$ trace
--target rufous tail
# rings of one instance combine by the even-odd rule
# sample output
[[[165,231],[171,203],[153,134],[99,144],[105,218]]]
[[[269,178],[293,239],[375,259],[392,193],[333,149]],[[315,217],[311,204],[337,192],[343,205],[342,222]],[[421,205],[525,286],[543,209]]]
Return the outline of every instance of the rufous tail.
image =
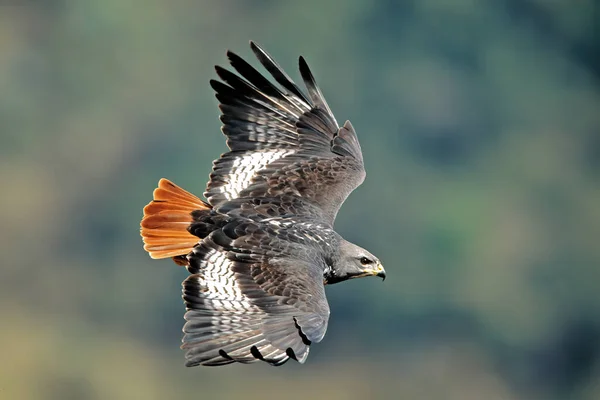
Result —
[[[185,263],[184,258],[198,242],[199,238],[189,233],[187,229],[192,221],[191,213],[196,210],[211,209],[209,205],[194,195],[179,187],[163,177],[159,182],[158,186],[153,193],[153,200],[145,208],[140,231],[144,244],[144,248],[153,259],[159,259],[172,257],[176,263],[181,264]]]

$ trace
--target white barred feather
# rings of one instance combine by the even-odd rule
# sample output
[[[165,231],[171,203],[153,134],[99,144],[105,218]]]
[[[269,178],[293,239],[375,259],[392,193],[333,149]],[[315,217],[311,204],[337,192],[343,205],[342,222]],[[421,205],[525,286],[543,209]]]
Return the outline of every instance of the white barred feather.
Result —
[[[206,254],[204,259],[201,264],[197,280],[200,287],[208,289],[202,293],[201,297],[210,302],[211,306],[217,309],[245,312],[256,309],[256,307],[249,303],[236,283],[234,273],[231,269],[232,263],[225,254],[213,249]]]
[[[278,150],[258,151],[253,153],[249,153],[241,155],[235,159],[228,176],[228,182],[217,189],[220,192],[229,200],[238,198],[240,192],[249,186],[258,171],[263,169],[273,162],[295,152],[291,150],[287,150],[279,149]]]

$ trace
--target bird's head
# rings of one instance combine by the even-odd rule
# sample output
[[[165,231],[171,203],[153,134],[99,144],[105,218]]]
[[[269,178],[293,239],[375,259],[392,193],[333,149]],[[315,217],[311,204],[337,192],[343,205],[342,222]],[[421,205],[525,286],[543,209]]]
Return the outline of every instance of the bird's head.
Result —
[[[385,280],[386,273],[379,259],[364,249],[347,241],[343,240],[340,246],[340,255],[329,269],[325,273],[324,279],[326,284],[331,284],[350,279],[368,276],[378,276]]]

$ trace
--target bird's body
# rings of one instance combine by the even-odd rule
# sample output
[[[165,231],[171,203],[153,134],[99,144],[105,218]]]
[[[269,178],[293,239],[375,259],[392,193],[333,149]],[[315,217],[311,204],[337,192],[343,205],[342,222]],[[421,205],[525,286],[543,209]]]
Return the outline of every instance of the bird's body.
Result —
[[[147,250],[153,258],[172,257],[176,263],[186,266],[191,275],[183,282],[183,297],[187,308],[183,342],[188,366],[215,365],[262,360],[277,366],[292,358],[304,363],[311,343],[320,341],[325,333],[330,312],[323,285],[368,275],[385,276],[379,260],[365,250],[345,240],[332,229],[335,217],[346,197],[364,180],[365,174],[361,151],[355,131],[349,122],[339,127],[304,61],[300,58],[300,70],[308,89],[307,98],[265,51],[252,43],[252,50],[280,86],[275,86],[234,53],[228,53],[231,64],[245,80],[219,66],[216,71],[225,83],[210,81],[221,104],[223,129],[230,151],[215,162],[205,194],[207,203],[163,178],[154,193],[154,199],[144,210],[141,233]]]

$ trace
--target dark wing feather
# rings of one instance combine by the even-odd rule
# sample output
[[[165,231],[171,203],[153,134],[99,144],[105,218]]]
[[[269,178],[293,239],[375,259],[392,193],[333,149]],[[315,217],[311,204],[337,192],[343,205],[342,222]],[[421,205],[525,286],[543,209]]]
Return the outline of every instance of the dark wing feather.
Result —
[[[329,122],[337,128],[338,124],[320,89],[319,88],[313,75],[308,66],[308,65],[303,57],[299,57],[299,67],[301,75],[303,79],[308,90],[309,95],[312,101],[313,107],[320,108],[326,111],[328,116],[333,121]]]
[[[323,219],[320,215],[321,209],[313,204],[304,200],[300,197],[283,195],[275,197],[258,197],[250,199],[242,198],[229,201],[220,206],[212,211],[232,217],[236,217],[248,219],[258,222],[266,220],[279,219],[289,219],[294,222],[298,221],[298,216],[303,216],[302,220],[306,222],[318,222]]]
[[[250,42],[251,48],[260,62],[275,79],[278,83],[288,90],[288,92],[304,104],[309,104],[309,101],[306,97],[293,81],[270,55],[254,42]]]
[[[317,262],[307,262],[305,258],[290,257],[290,247],[293,242],[280,240],[262,225],[248,220],[236,219],[213,232],[196,247],[188,257],[191,275],[183,282],[183,297],[187,308],[182,349],[186,349],[186,365],[220,365],[236,362],[247,363],[262,360],[274,365],[280,365],[291,357],[303,363],[308,355],[310,343],[321,341],[327,327],[329,308],[325,297],[322,271],[324,267]]]
[[[360,146],[352,125],[348,121],[340,128],[304,59],[300,58],[300,72],[307,89],[308,95],[304,94],[285,72],[265,51],[252,42],[251,47],[258,59],[278,85],[270,81],[235,53],[227,52],[230,63],[239,75],[220,67],[216,67],[217,73],[223,82],[211,81],[222,112],[223,131],[227,138],[227,143],[231,151],[215,161],[205,195],[211,205],[217,207],[234,199],[254,197],[272,197],[284,195],[301,197],[321,209],[320,215],[331,225],[344,199],[363,181],[365,175]]]

